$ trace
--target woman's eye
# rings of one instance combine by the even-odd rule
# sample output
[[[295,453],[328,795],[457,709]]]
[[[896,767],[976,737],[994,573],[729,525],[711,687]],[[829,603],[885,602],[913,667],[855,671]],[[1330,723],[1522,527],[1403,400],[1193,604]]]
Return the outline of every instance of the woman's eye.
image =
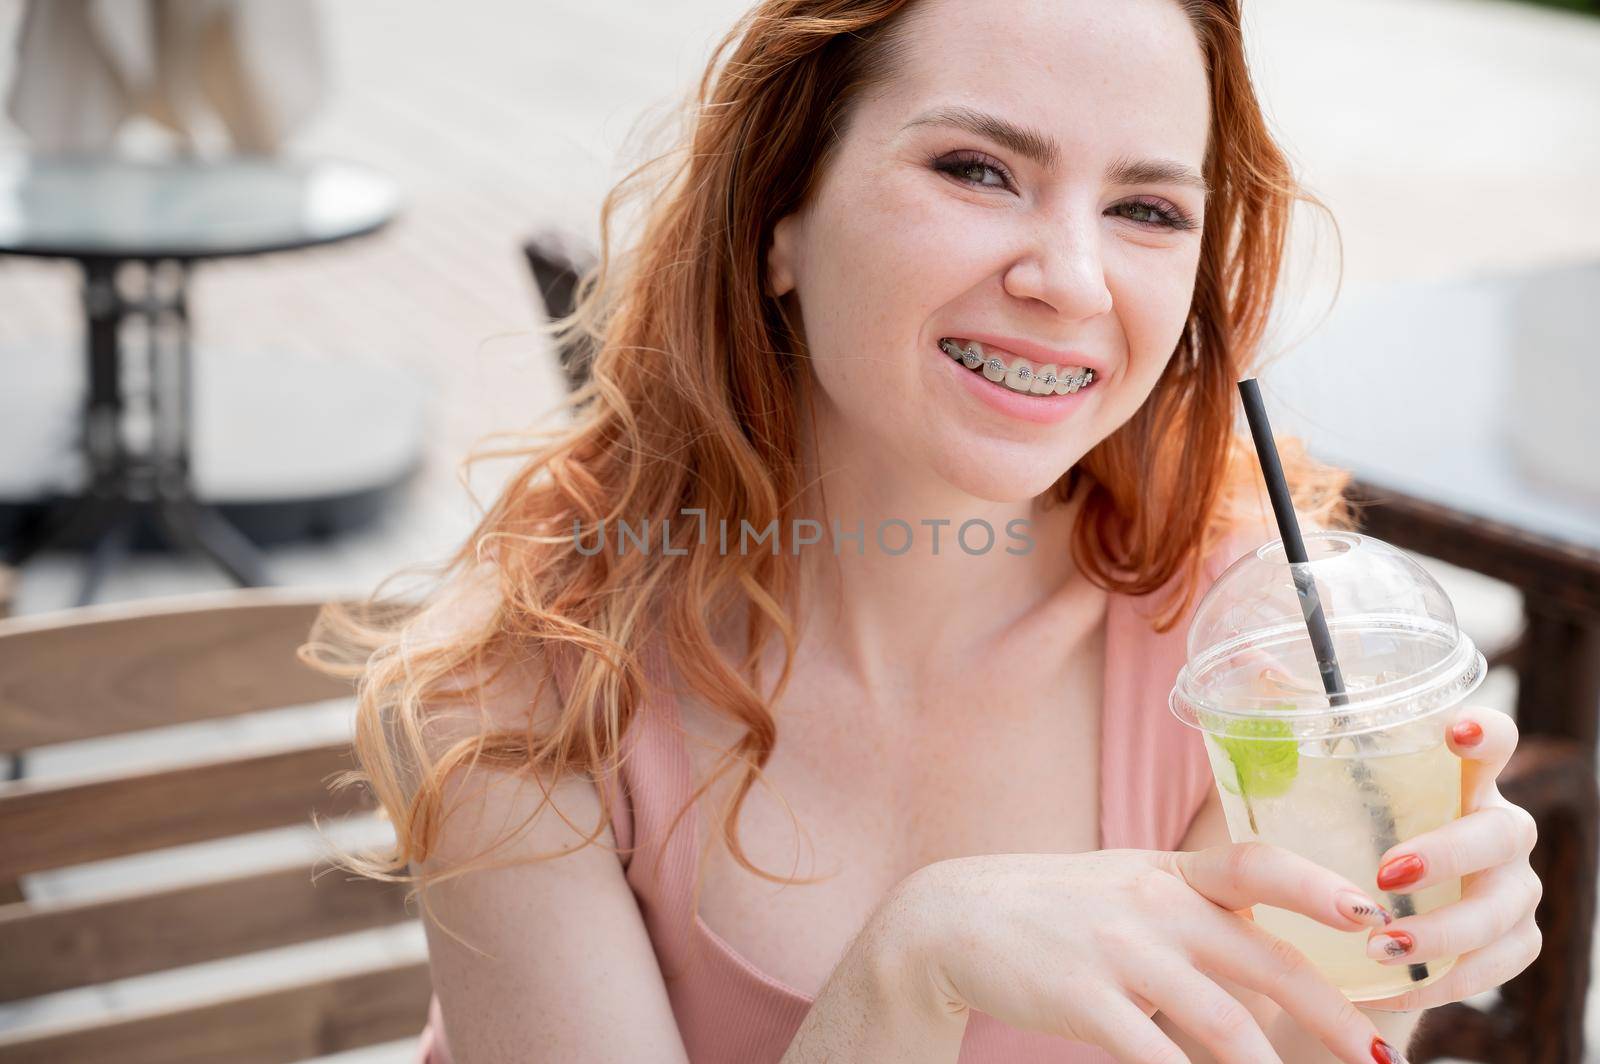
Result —
[[[1166,207],[1160,204],[1142,201],[1131,201],[1114,206],[1111,211],[1121,213],[1121,216],[1140,224],[1176,230],[1190,230],[1197,227],[1193,220],[1180,210]]]
[[[934,165],[936,169],[948,174],[965,183],[984,187],[1009,188],[1009,179],[1004,170],[997,165],[978,157],[953,157],[937,160]],[[990,176],[996,180],[987,180]]]

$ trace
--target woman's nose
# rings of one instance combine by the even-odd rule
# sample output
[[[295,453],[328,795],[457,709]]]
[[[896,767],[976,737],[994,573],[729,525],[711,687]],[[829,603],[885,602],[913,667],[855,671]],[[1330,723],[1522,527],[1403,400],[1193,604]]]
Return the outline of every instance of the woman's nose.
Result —
[[[1098,231],[1095,227],[1069,223],[1035,231],[1035,238],[1006,272],[1003,282],[1008,293],[1019,298],[1040,300],[1063,316],[1073,319],[1086,319],[1108,312],[1112,305],[1112,296],[1106,284]]]

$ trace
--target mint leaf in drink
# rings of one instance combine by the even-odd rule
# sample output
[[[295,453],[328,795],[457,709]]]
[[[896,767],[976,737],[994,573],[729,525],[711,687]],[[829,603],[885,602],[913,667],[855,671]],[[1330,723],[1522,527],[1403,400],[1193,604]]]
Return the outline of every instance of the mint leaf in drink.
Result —
[[[1298,744],[1288,721],[1264,718],[1230,721],[1226,726],[1226,734],[1216,739],[1235,769],[1238,790],[1224,783],[1227,790],[1251,798],[1270,798],[1285,794],[1298,773]]]

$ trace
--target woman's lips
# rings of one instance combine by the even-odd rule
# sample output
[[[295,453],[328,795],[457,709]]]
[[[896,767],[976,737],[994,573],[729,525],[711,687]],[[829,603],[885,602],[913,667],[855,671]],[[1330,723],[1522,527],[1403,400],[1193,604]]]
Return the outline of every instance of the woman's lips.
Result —
[[[939,350],[966,368],[1018,393],[1043,397],[1071,394],[1091,385],[1096,377],[1093,368],[1077,365],[1040,363],[1017,355],[1009,350],[958,337],[946,337],[938,341]]]
[[[1089,352],[1064,345],[1053,345],[1035,342],[1023,336],[982,331],[966,331],[960,326],[951,326],[950,331],[943,334],[964,341],[974,341],[989,349],[997,349],[1006,353],[1007,357],[1026,359],[1037,365],[1069,366],[1094,370],[1096,375],[1103,377],[1109,374],[1110,368],[1104,361]]]
[[[943,363],[945,373],[950,375],[952,384],[989,409],[1015,419],[1038,424],[1052,424],[1063,420],[1074,413],[1097,392],[1098,386],[1094,384],[1069,394],[1034,395],[1013,390],[1005,384],[988,379],[980,372],[971,369],[936,345],[931,354]]]

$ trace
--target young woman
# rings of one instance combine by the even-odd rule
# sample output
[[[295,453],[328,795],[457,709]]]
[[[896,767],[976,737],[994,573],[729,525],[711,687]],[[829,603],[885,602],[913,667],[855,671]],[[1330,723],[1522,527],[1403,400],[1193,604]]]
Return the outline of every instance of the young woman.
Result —
[[[362,672],[358,744],[363,773],[396,827],[398,846],[355,867],[422,885],[436,996],[422,1054],[431,1062],[1072,1061],[1395,1062],[1421,1010],[1499,985],[1537,953],[1531,819],[1494,788],[1516,736],[1503,714],[1465,708],[1450,734],[1464,767],[1463,818],[1394,849],[1395,890],[1466,874],[1461,902],[1369,932],[1413,961],[1461,953],[1447,977],[1405,996],[1355,1009],[1294,951],[1248,920],[1248,905],[1265,901],[1354,932],[1377,884],[1349,882],[1274,847],[1230,845],[1200,740],[1165,710],[1196,594],[1235,556],[1275,535],[1260,509],[1259,472],[1234,428],[1235,384],[1256,362],[1296,190],[1263,122],[1244,64],[1236,0],[766,0],[732,32],[707,72],[685,146],[624,183],[652,195],[627,257],[608,256],[579,315],[599,353],[570,431],[529,455],[431,597],[417,609],[326,614],[314,654]],[[1289,445],[1290,475],[1308,524],[1347,525],[1341,477]]]

